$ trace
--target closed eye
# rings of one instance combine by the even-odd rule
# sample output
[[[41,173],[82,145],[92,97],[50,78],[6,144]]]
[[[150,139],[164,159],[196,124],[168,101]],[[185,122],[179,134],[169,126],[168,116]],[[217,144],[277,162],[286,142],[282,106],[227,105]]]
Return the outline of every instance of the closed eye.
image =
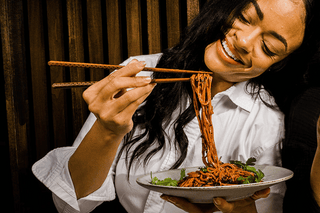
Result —
[[[265,42],[266,41],[262,41],[262,48],[263,50],[266,54],[267,55],[271,57],[275,56],[277,54],[273,52],[268,48],[268,47]]]
[[[238,18],[242,23],[246,24],[250,24],[250,22],[245,18],[243,14],[240,14]]]

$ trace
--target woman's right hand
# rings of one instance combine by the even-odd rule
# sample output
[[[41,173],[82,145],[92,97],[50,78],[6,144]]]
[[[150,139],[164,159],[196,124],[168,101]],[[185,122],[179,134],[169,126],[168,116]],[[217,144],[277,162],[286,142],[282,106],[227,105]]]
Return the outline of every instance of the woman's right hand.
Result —
[[[68,164],[70,173],[75,189],[76,195],[78,199],[86,196],[100,188],[105,180],[115,158],[118,147],[126,133],[128,133],[133,127],[132,117],[134,113],[139,106],[147,97],[151,92],[155,85],[150,83],[151,79],[144,77],[135,77],[135,75],[143,69],[145,65],[144,62],[140,62],[133,60],[132,62],[93,85],[83,92],[83,97],[88,105],[90,111],[97,117],[96,121],[83,139],[79,146],[71,157]],[[128,88],[134,88],[128,92]]]
[[[148,77],[135,77],[135,75],[141,71],[145,66],[145,62],[140,62],[134,59],[126,66],[114,72],[105,78],[91,86],[83,92],[83,97],[87,104],[90,111],[95,114],[100,125],[103,129],[101,130],[108,135],[114,137],[122,137],[132,129],[133,125],[132,116],[139,106],[147,97],[151,92],[155,85],[156,84],[150,84],[152,78]],[[134,88],[131,90],[127,91],[128,88]]]

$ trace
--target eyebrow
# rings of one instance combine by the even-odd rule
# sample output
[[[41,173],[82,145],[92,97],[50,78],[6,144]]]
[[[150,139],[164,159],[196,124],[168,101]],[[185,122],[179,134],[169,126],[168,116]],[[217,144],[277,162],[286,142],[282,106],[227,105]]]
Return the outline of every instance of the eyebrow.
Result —
[[[260,7],[256,1],[252,1],[252,3],[254,6],[256,10],[256,12],[260,20],[262,21],[264,17],[264,15],[261,10]]]
[[[270,31],[269,33],[281,42],[283,43],[286,49],[287,52],[287,42],[285,38],[276,32],[274,31]],[[256,1],[254,0],[252,2],[252,3],[254,6],[256,10],[256,12],[258,16],[261,21],[263,20],[264,16],[263,12],[262,12],[260,7]]]
[[[287,45],[288,47],[286,39],[282,36],[276,32],[274,31],[269,31],[270,34],[276,38],[281,42],[284,44],[286,50],[287,52]]]

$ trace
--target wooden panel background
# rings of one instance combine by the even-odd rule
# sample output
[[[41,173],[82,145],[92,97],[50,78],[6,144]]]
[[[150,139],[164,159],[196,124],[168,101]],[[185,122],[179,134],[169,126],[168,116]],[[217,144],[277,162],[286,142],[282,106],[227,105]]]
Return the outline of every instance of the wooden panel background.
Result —
[[[0,40],[0,66],[2,73],[0,80],[3,86],[0,87],[2,136],[0,141],[1,149],[0,153],[5,182],[7,186],[2,194],[7,196],[1,200],[8,205],[8,212],[56,212],[51,199],[51,193],[31,174],[31,165],[54,148],[71,145],[89,113],[86,105],[82,98],[83,89],[61,90],[51,88],[52,82],[98,80],[109,74],[108,70],[97,70],[55,67],[49,67],[46,63],[50,60],[55,60],[118,64],[130,56],[157,53],[177,43],[183,28],[187,26],[203,5],[206,0],[54,0],[0,0]]]

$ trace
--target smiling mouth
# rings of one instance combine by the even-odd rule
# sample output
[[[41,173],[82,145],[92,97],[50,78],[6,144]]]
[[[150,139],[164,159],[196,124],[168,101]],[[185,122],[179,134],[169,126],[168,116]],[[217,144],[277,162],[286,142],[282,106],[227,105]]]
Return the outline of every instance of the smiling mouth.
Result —
[[[220,41],[222,46],[221,46],[223,51],[224,51],[225,56],[230,58],[229,59],[228,62],[232,62],[232,64],[240,64],[244,65],[244,64],[240,58],[238,58],[234,52],[234,49],[232,52],[231,48],[233,47],[229,48],[228,42],[224,39],[225,40]],[[231,60],[233,61],[230,61]]]

